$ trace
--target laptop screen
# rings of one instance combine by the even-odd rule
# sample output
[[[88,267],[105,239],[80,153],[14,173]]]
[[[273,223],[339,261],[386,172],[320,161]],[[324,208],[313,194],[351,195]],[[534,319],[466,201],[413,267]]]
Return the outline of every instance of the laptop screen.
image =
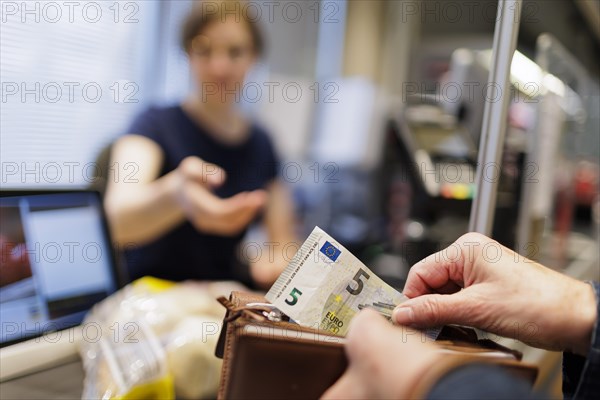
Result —
[[[88,310],[97,302],[103,299],[117,289],[117,278],[113,254],[98,194],[93,192],[70,192],[53,194],[8,196],[0,198],[0,346],[39,336],[47,332],[68,328],[80,323]]]

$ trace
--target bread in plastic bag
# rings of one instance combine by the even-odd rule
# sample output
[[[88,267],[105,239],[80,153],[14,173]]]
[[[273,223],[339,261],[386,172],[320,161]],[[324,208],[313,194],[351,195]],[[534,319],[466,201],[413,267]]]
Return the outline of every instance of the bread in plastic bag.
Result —
[[[221,361],[213,355],[225,311],[215,299],[234,290],[249,290],[237,282],[185,282],[176,284],[172,282],[149,277],[144,277],[130,284],[95,306],[83,321],[84,332],[98,331],[99,334],[86,338],[81,342],[80,351],[85,372],[83,398],[122,399],[182,398],[186,399],[214,397],[218,387],[221,365]]]

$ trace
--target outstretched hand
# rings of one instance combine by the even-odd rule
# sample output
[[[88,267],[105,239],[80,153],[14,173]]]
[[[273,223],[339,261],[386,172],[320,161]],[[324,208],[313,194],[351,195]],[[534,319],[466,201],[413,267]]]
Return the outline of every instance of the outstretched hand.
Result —
[[[221,185],[226,179],[225,172],[217,166],[206,162],[197,157],[191,156],[184,159],[177,168],[177,198],[188,220],[201,232],[227,236],[237,234],[248,225],[267,202],[267,193],[263,190],[257,190],[239,193],[231,197],[223,199],[214,194],[213,190]]]

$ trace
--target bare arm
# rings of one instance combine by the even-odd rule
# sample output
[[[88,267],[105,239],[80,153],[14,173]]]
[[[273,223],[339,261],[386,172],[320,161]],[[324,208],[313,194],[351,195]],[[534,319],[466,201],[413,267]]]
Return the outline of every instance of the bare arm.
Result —
[[[251,276],[258,286],[268,288],[276,280],[298,248],[298,242],[294,232],[295,222],[293,203],[288,189],[281,180],[276,180],[268,187],[269,198],[265,212],[264,219],[264,224],[269,238],[269,242],[268,246],[272,248],[271,252],[267,251],[263,252],[263,256],[255,262],[250,262],[250,268]]]
[[[112,149],[111,165],[124,165],[128,163],[135,163],[138,171],[135,177],[127,181],[120,179],[111,179],[108,183],[105,199],[105,206],[114,239],[120,244],[132,243],[143,244],[159,237],[184,220],[184,214],[176,199],[177,179],[176,170],[158,179],[164,156],[160,146],[150,139],[137,135],[127,135],[117,141]]]
[[[137,135],[128,135],[119,140],[114,146],[112,161],[116,165],[134,162],[138,168],[138,173],[133,182],[116,180],[109,182],[105,199],[105,205],[114,239],[121,244],[145,244],[165,234],[186,219],[199,231],[212,234],[227,236],[233,235],[243,230],[263,206],[266,200],[266,193],[262,190],[240,193],[222,200],[211,191],[225,181],[225,172],[216,165],[208,163],[195,156],[186,157],[172,172],[158,178],[164,155],[158,144],[147,138]]]

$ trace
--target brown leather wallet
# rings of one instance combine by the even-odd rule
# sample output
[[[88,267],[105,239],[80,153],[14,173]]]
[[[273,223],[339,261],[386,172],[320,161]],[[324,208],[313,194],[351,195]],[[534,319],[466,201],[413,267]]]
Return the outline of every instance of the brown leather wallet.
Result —
[[[268,303],[264,297],[252,293],[232,292],[229,301],[223,297],[218,300],[228,309],[216,350],[216,356],[223,359],[220,387],[218,394],[218,399],[297,399],[318,398],[340,377],[346,368],[347,362],[343,347],[344,338],[311,328],[304,327],[284,320],[275,322],[266,317],[272,309],[261,304]],[[520,375],[533,384],[537,376],[537,367],[520,362],[521,354],[488,340],[478,340],[476,334],[472,329],[454,326],[444,326],[436,341],[444,353],[458,360],[494,363],[503,366],[510,372]]]

